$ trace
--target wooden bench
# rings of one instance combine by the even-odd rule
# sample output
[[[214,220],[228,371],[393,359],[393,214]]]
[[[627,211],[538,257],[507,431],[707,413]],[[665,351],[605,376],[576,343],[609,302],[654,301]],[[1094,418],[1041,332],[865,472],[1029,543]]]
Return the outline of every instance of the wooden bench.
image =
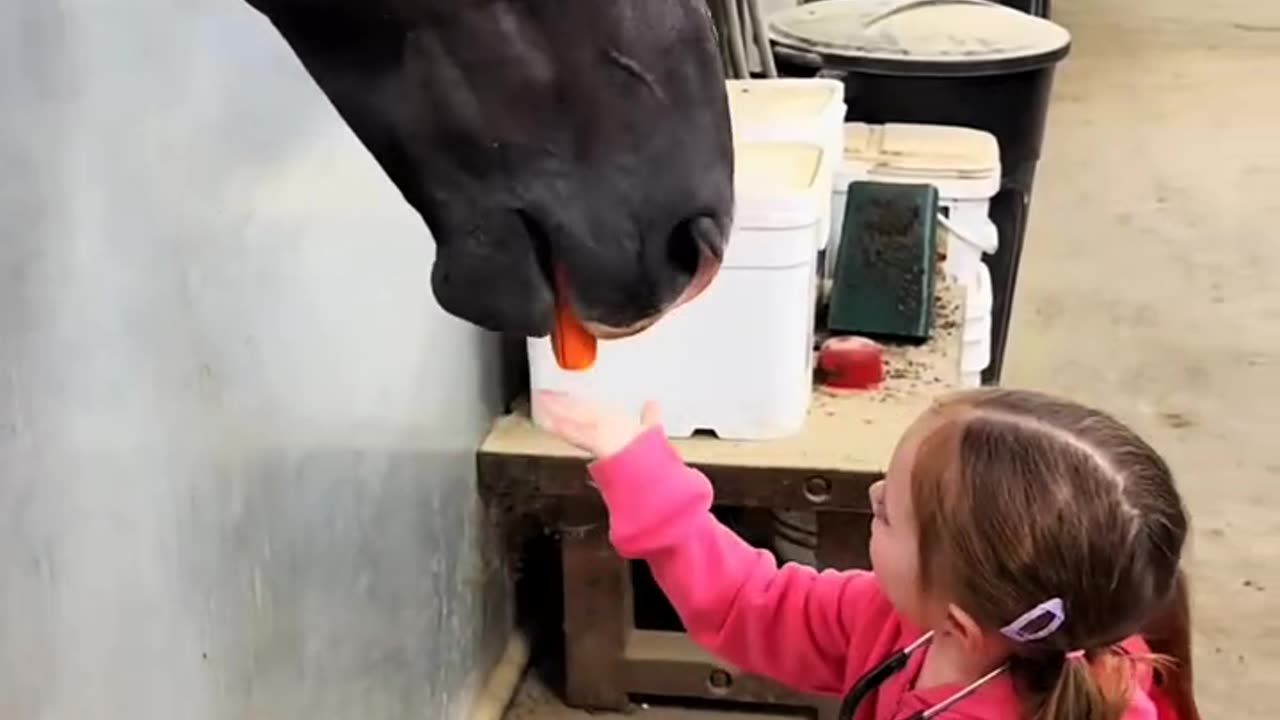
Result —
[[[607,515],[596,491],[585,482],[586,456],[532,425],[525,407],[498,419],[478,453],[478,473],[482,495],[521,497],[545,507],[560,529],[563,572],[566,700],[571,706],[594,710],[623,710],[633,695],[720,700],[814,709],[820,719],[834,718],[838,699],[800,695],[769,681],[741,673],[697,648],[683,633],[635,629],[629,565],[614,553],[608,541]],[[887,355],[888,382],[876,392],[837,397],[817,390],[805,430],[797,436],[774,441],[744,442],[699,438],[674,440],[684,460],[704,472],[714,485],[717,506],[815,511],[817,520],[817,561],[823,567],[866,568],[870,523],[867,488],[882,475],[900,435],[936,398],[958,387],[961,336],[956,323],[943,320],[931,341],[922,346],[889,348]],[[956,291],[947,288],[940,296],[941,316],[955,318],[959,304]]]

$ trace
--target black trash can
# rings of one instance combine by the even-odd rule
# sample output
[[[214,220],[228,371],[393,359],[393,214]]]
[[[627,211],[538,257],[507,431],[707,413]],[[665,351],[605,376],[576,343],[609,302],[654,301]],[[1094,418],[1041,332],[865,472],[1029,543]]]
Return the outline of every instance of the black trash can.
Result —
[[[1041,18],[1050,18],[1051,5],[1050,0],[998,0],[1000,4],[1004,5]]]
[[[999,4],[1019,10],[1039,17],[1046,18],[1050,17],[1051,7],[1051,0],[998,0]],[[801,0],[796,4],[806,4],[812,2],[819,2],[824,0]]]
[[[805,77],[819,75],[841,79],[846,88],[847,121],[874,123],[900,122],[952,125],[975,128],[992,133],[1001,145],[1002,189],[992,200],[990,215],[1000,234],[997,253],[983,258],[991,271],[994,298],[991,363],[983,375],[985,383],[999,383],[1035,172],[1040,155],[1055,67],[1069,53],[1070,37],[1066,30],[1044,19],[985,0],[825,0],[775,14],[770,19],[770,31],[780,74]]]

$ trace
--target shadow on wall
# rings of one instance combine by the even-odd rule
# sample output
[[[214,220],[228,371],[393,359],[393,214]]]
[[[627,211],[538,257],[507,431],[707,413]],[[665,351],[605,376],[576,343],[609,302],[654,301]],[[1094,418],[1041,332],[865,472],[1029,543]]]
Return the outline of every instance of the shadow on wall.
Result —
[[[428,283],[433,246],[424,228],[264,19],[243,3],[215,1],[26,2],[0,7],[0,237],[0,582],[0,690],[6,716],[54,720],[111,717],[151,720],[262,717],[311,719],[461,717],[509,628],[507,583],[474,490],[474,448],[500,404],[497,339],[445,315],[433,301]]]

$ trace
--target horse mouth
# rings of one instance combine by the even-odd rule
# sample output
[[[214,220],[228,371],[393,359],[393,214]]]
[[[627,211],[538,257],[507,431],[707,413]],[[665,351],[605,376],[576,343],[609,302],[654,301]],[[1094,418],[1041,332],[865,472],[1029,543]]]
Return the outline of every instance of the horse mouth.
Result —
[[[556,261],[549,237],[539,222],[522,210],[520,215],[533,245],[542,277],[553,296],[554,316],[552,324],[552,335],[559,329],[569,333],[585,334],[600,340],[616,340],[633,336],[648,329],[670,312],[696,299],[708,288],[719,272],[723,256],[723,249],[713,242],[707,233],[692,235],[696,250],[690,249],[689,254],[697,253],[693,263],[686,261],[685,268],[694,263],[689,282],[675,299],[648,316],[624,325],[611,324],[591,317],[592,313],[583,309],[575,300],[572,285],[564,266]]]
[[[648,329],[669,313],[699,297],[709,286],[719,271],[721,260],[708,252],[703,252],[697,270],[684,290],[672,303],[652,316],[625,326],[615,327],[588,320],[582,321],[583,326],[596,338],[604,340],[615,340],[633,336]]]

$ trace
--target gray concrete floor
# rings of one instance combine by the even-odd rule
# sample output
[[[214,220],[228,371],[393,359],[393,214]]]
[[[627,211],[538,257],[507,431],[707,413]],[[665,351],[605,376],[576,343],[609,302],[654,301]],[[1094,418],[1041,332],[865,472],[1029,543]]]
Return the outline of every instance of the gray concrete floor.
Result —
[[[1273,684],[1280,667],[1280,461],[1280,226],[1280,3],[1270,0],[1058,0],[1054,18],[1073,31],[1075,50],[1060,71],[1026,248],[1005,384],[1046,389],[1106,407],[1132,422],[1165,452],[1176,469],[1194,517],[1195,533],[1189,564],[1194,578],[1198,694],[1205,717],[1280,718],[1280,697]],[[587,717],[562,708],[542,687],[527,685],[509,716],[513,720]],[[657,708],[638,716],[650,719],[755,717]]]

